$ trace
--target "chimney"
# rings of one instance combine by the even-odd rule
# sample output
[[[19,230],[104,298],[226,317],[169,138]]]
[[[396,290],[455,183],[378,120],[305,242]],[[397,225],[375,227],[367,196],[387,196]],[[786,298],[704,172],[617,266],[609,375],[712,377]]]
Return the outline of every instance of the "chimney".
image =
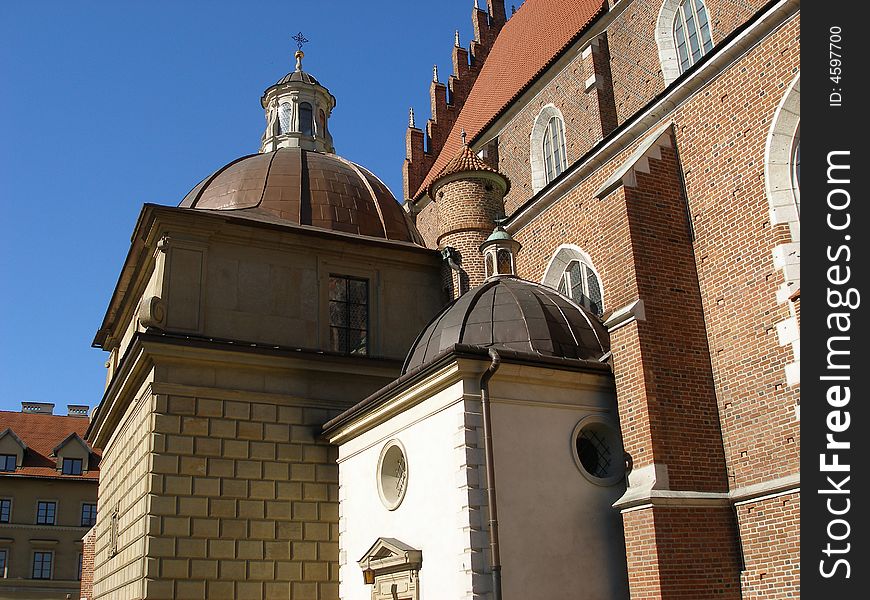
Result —
[[[54,403],[32,402],[21,402],[22,407],[21,412],[24,413],[53,415]]]
[[[77,417],[88,417],[89,405],[83,405],[67,404],[68,416]]]

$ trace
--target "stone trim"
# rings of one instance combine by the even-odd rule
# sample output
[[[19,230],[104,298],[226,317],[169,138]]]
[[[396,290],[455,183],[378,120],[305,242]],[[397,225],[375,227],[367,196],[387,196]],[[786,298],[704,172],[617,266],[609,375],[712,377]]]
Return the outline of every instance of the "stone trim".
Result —
[[[731,498],[735,505],[757,501],[762,499],[793,492],[800,490],[800,474],[796,473],[788,476],[735,489],[730,492]]]
[[[638,299],[615,311],[605,320],[604,325],[610,333],[635,321],[646,321],[644,303],[642,299]]]
[[[643,141],[640,145],[629,157],[599,188],[592,196],[602,199],[620,186],[636,187],[636,172],[649,174],[649,159],[661,160],[661,149],[672,147],[670,132],[673,124],[669,122],[657,129]]]
[[[788,225],[792,242],[777,245],[772,252],[774,268],[783,274],[783,282],[776,293],[777,304],[788,304],[792,316],[784,321],[776,324],[780,346],[791,345],[794,360],[785,366],[786,383],[790,386],[798,385],[800,381],[800,333],[791,297],[800,289],[800,217],[799,213],[800,191],[794,180],[794,159],[795,141],[799,140],[800,122],[800,75],[799,71],[786,91],[771,120],[772,124],[766,143],[764,159],[765,177],[765,189],[770,207],[770,222],[774,225]]]

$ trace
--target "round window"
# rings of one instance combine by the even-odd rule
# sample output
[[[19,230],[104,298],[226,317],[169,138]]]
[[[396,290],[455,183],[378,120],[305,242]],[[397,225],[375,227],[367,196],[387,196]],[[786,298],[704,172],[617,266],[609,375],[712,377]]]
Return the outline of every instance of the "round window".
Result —
[[[599,416],[589,416],[580,421],[575,428],[572,436],[573,456],[576,464],[586,478],[597,485],[612,485],[622,480],[624,473],[623,446],[617,428],[606,419]]]
[[[404,448],[398,440],[391,440],[384,447],[380,455],[377,472],[377,480],[378,490],[382,503],[390,510],[395,510],[401,503],[406,493],[408,478],[408,472],[406,454]]]

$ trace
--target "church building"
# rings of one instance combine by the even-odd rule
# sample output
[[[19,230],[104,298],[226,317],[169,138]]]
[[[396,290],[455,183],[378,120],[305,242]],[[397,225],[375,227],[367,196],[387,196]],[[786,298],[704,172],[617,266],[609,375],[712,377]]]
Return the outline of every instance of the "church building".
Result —
[[[329,122],[338,100],[304,66],[300,48],[293,70],[262,93],[265,128],[258,153],[234,159],[196,184],[178,206],[144,205],[94,345],[108,352],[106,388],[84,440],[102,451],[97,518],[85,548],[94,570],[82,585],[83,599],[208,598],[328,600],[706,599],[799,597],[800,252],[799,248],[800,14],[798,0],[527,0],[508,15],[503,0],[473,1],[474,38],[465,49],[456,33],[447,83],[432,72],[430,117],[423,128],[409,114],[402,203],[373,172],[338,155]]]

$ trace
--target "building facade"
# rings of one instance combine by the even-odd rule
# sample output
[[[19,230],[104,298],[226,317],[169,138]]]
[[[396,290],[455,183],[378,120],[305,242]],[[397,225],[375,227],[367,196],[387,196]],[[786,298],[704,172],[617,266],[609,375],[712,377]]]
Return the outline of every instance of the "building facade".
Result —
[[[410,115],[404,167],[405,201],[401,207],[373,173],[336,155],[328,122],[337,101],[301,62],[261,97],[266,124],[258,154],[239,158],[202,180],[177,207],[146,205],[95,344],[109,352],[107,390],[86,434],[87,443],[104,449],[93,561],[93,598],[509,598],[564,596],[583,598],[782,598],[799,596],[799,167],[800,13],[797,1],[663,0],[527,0],[509,16],[499,0],[471,9],[475,35],[467,50],[455,42],[451,77],[430,83],[432,114],[423,130]]]
[[[0,599],[52,599],[69,597],[78,598],[84,553],[82,539],[95,522],[100,454],[82,440],[88,425],[88,406],[70,405],[68,415],[53,415],[53,404],[29,402],[22,404],[22,412],[0,411]]]

